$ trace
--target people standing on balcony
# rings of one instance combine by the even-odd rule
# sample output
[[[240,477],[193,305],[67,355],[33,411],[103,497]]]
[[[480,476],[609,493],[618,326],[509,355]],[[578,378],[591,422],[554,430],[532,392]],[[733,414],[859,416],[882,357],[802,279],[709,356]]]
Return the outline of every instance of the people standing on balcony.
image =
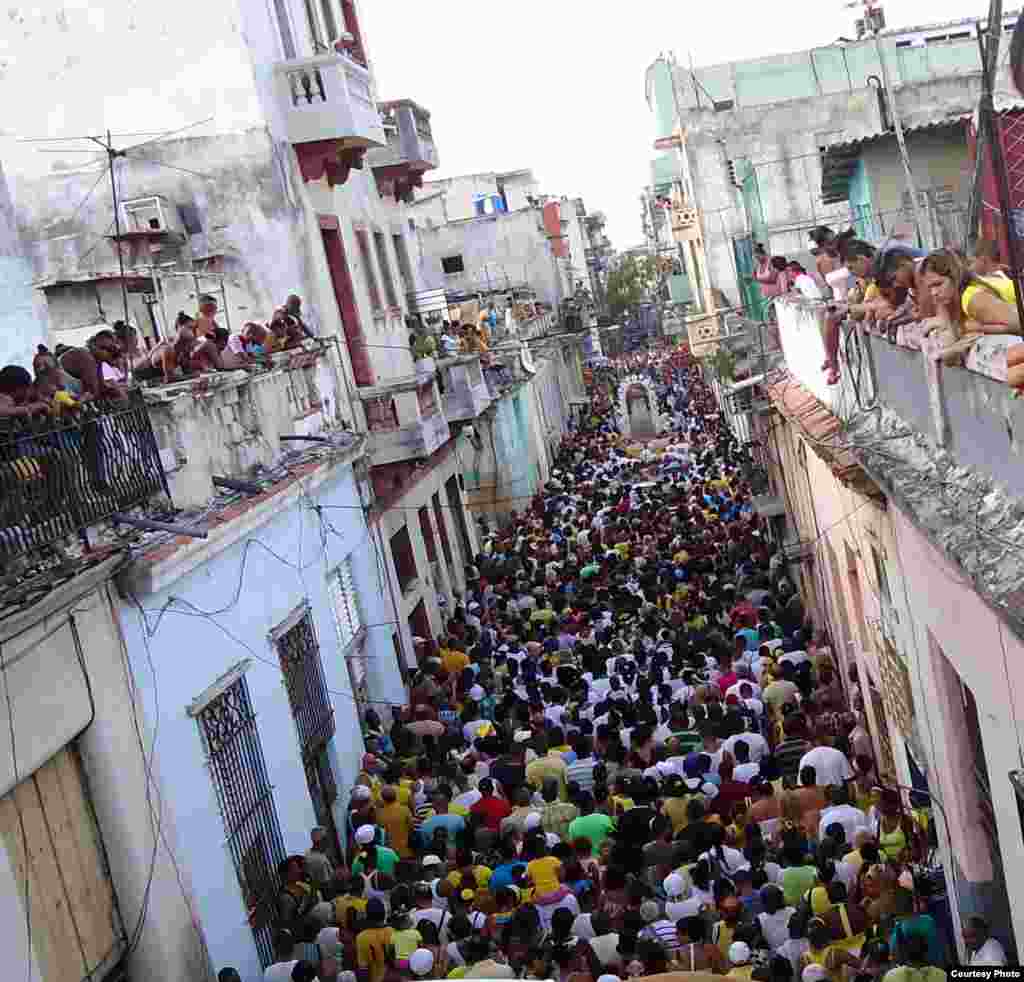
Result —
[[[193,322],[193,330],[197,338],[212,338],[217,327],[216,316],[218,309],[218,303],[215,297],[209,294],[201,294],[198,299],[198,310]]]
[[[99,331],[88,340],[85,348],[67,348],[58,353],[57,360],[60,368],[78,383],[72,394],[76,399],[85,396],[93,398],[123,396],[124,390],[120,384],[105,380],[102,369],[104,365],[117,366],[122,358],[122,349],[114,333],[109,329]]]
[[[16,365],[8,365],[0,369],[0,418],[20,418],[25,419],[46,414],[50,411],[51,405],[50,401],[39,397],[34,387],[32,375],[23,367]]]
[[[296,294],[290,294],[287,298],[283,309],[288,316],[297,324],[303,337],[309,339],[313,339],[316,337],[301,315],[302,300],[300,296]]]

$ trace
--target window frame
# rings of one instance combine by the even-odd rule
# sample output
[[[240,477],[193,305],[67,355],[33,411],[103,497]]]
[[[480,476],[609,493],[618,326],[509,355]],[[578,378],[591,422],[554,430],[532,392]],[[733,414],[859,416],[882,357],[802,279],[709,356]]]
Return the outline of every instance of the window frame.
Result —
[[[372,233],[374,248],[384,287],[384,297],[387,301],[388,309],[397,311],[401,309],[395,283],[387,250],[387,239],[384,232],[379,229],[374,229]]]
[[[376,318],[384,315],[384,309],[380,285],[374,265],[373,250],[370,244],[369,231],[364,227],[354,227],[357,247],[364,269],[365,274],[364,278],[369,295],[371,308]]]
[[[442,273],[447,276],[451,276],[460,275],[465,273],[464,255],[460,253],[447,256],[441,257],[441,265]],[[449,269],[448,264],[450,260],[458,260],[459,269]]]

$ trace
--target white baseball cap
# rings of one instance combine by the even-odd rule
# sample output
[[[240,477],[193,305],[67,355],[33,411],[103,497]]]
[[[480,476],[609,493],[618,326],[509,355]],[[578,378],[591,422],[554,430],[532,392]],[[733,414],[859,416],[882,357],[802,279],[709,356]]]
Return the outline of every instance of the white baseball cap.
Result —
[[[423,976],[429,973],[433,967],[434,961],[434,955],[429,949],[421,948],[417,948],[409,957],[409,968],[413,975],[419,976]]]
[[[369,800],[372,796],[372,792],[370,788],[364,785],[358,784],[352,787],[351,796],[353,800]]]
[[[485,691],[483,687],[478,684],[471,686],[468,692],[468,695],[471,700],[479,702],[485,698]]]
[[[540,826],[541,822],[541,817],[539,813],[535,812],[531,812],[526,815],[524,822],[524,825],[527,830],[531,830]]]
[[[679,873],[672,873],[665,877],[663,881],[663,887],[667,897],[673,898],[683,896],[686,890],[684,878]]]
[[[356,834],[356,840],[359,844],[366,845],[372,843],[376,837],[376,827],[371,824],[364,824],[357,829]]]
[[[802,982],[825,982],[828,978],[828,974],[826,970],[822,965],[812,964],[804,968],[801,976]]]
[[[421,861],[421,865],[425,867],[437,865],[441,865],[443,861],[438,855],[431,854],[424,857]]]
[[[751,957],[751,950],[748,944],[742,941],[736,941],[731,944],[728,950],[729,959],[732,964],[737,965],[741,965],[750,961]]]

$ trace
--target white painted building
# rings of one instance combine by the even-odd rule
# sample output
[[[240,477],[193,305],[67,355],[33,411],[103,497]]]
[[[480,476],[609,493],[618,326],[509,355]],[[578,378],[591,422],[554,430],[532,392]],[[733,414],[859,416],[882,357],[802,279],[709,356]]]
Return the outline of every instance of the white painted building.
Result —
[[[62,519],[55,533],[36,528],[30,499],[11,495],[0,512],[0,554],[32,571],[40,547],[59,541],[75,560],[69,589],[40,605],[29,593],[13,623],[39,633],[39,652],[22,656],[20,634],[2,651],[14,722],[3,791],[0,868],[8,950],[45,982],[102,979],[125,959],[131,974],[156,980],[202,979],[229,965],[254,979],[268,960],[279,859],[305,850],[312,825],[334,826],[344,846],[343,814],[363,749],[359,710],[405,702],[404,671],[440,632],[478,544],[461,461],[472,440],[468,427],[514,388],[485,383],[478,355],[438,364],[414,363],[408,341],[406,294],[421,288],[408,202],[437,157],[426,111],[410,102],[380,103],[354,0],[316,0],[123,9],[104,2],[86,11],[47,1],[20,17],[24,48],[0,81],[10,131],[42,136],[21,92],[52,107],[51,136],[112,130],[115,147],[142,144],[113,161],[119,209],[111,201],[105,157],[89,143],[3,145],[27,263],[0,250],[5,286],[25,299],[29,275],[40,290],[48,342],[76,344],[126,313],[146,337],[167,337],[177,310],[194,311],[198,293],[211,292],[221,301],[220,323],[236,332],[248,320],[265,322],[291,292],[302,296],[304,317],[319,340],[272,357],[262,371],[225,373],[145,389],[123,434],[118,413],[104,409],[104,426],[121,435],[75,473],[90,475],[72,497],[48,502]],[[25,877],[17,835],[32,824],[51,774],[76,780],[96,819],[77,804],[76,834],[107,849],[109,867],[86,864],[94,902],[61,900],[63,857]],[[544,459],[563,431],[564,387],[545,381],[535,409],[528,371],[518,377],[525,431]],[[108,525],[113,513],[153,509],[167,491],[178,522],[206,538],[169,531],[130,537]],[[39,897],[96,921],[85,933],[66,920],[46,924],[34,907]],[[113,558],[98,573],[74,534],[81,529]],[[510,174],[506,192],[521,210],[532,178]],[[40,327],[21,319],[15,348],[30,351]],[[100,491],[96,483],[115,471],[126,484]],[[496,358],[522,362],[519,347]]]

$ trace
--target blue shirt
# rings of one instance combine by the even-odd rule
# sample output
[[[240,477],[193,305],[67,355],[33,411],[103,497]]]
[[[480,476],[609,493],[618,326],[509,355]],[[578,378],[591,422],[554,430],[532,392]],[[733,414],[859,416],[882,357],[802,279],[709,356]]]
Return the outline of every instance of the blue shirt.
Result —
[[[499,888],[512,886],[514,882],[514,874],[517,868],[525,871],[526,867],[526,863],[519,861],[514,861],[500,865],[495,868],[488,883],[488,889],[493,895]]]
[[[441,815],[436,815],[424,822],[419,829],[422,842],[429,844],[432,840],[435,831],[440,828],[444,828],[447,832],[449,841],[453,841],[458,833],[465,829],[465,819],[461,816],[449,812]]]

